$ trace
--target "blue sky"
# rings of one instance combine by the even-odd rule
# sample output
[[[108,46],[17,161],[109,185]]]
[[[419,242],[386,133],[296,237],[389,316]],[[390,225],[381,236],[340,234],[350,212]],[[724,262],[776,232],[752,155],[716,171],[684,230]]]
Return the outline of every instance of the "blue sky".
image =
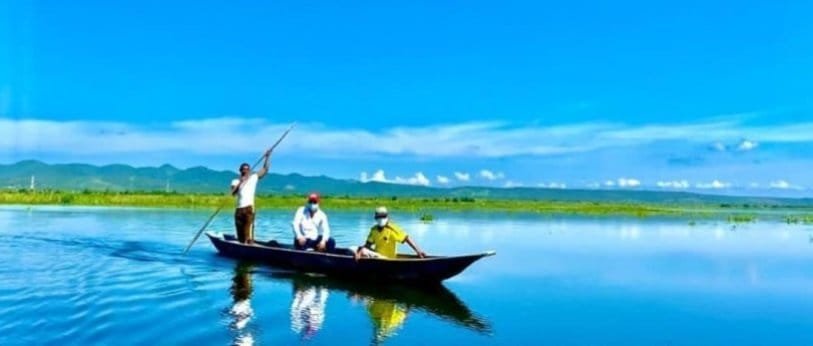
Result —
[[[274,158],[277,171],[361,178],[445,186],[466,185],[637,188],[804,195],[812,187],[813,101],[813,20],[813,3],[806,1],[709,2],[589,1],[550,3],[531,1],[285,2],[175,2],[143,1],[120,4],[101,1],[11,1],[0,12],[0,146],[3,163],[30,158],[59,162],[201,165],[226,169],[251,160],[294,120],[301,124]]]

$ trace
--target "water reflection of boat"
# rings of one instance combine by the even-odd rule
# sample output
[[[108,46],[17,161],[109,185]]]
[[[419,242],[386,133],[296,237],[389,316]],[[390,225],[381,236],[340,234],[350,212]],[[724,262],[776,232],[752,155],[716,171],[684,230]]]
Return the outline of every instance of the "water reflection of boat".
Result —
[[[316,332],[324,319],[327,291],[344,291],[354,300],[363,302],[373,325],[374,342],[379,342],[396,333],[403,325],[410,312],[421,311],[479,333],[490,334],[492,329],[488,321],[475,315],[455,294],[442,285],[423,287],[418,287],[403,285],[372,285],[320,276],[314,276],[305,274],[272,272],[269,276],[278,280],[290,280],[296,292],[302,292],[303,296],[312,295],[316,292],[324,292],[322,303],[315,305],[318,309],[306,312],[309,324],[318,321]],[[292,325],[301,321],[294,321],[295,316],[298,320],[303,315],[293,311],[295,306],[299,306],[296,300],[298,296],[295,292],[295,300],[292,306]]]
[[[228,312],[231,319],[229,326],[232,331],[235,335],[234,345],[253,345],[253,338],[247,326],[253,315],[253,310],[251,306],[252,284],[252,265],[244,262],[238,262],[235,268],[230,290],[233,300]]]

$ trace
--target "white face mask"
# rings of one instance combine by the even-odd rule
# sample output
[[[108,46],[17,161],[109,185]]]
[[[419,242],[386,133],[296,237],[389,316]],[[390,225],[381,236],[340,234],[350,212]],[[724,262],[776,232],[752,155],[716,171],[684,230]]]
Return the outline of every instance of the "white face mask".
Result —
[[[313,211],[314,212],[319,210],[319,206],[318,203],[309,203],[308,206],[309,210]]]
[[[388,222],[388,218],[379,218],[381,219],[377,219],[377,225],[382,228],[386,226]]]

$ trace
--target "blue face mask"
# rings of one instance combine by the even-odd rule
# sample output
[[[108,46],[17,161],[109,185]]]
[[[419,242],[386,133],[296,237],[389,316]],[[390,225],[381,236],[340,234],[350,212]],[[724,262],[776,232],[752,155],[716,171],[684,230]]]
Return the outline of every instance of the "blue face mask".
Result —
[[[318,211],[319,209],[319,204],[317,203],[309,203],[308,205],[308,209],[313,212]]]

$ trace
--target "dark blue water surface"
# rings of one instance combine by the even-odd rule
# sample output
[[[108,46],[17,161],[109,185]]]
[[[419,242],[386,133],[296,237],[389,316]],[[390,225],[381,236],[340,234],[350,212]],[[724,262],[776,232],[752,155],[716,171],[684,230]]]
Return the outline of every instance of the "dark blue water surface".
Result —
[[[434,291],[394,286],[365,285],[288,272],[220,257],[204,238],[185,257],[179,254],[209,214],[201,211],[6,206],[0,209],[0,344],[196,344],[200,345],[255,344],[485,344],[691,345],[702,344],[813,344],[813,227],[765,222],[734,227],[724,223],[702,222],[692,227],[679,220],[562,218],[498,214],[453,213],[436,215],[435,223],[421,224],[413,214],[393,216],[428,253],[459,254],[496,250],[497,256],[486,258]],[[362,241],[371,223],[370,213],[328,212],[339,245],[354,245]],[[258,238],[289,240],[290,212],[261,211],[256,225]],[[215,220],[212,230],[229,230],[232,221],[227,213]]]

